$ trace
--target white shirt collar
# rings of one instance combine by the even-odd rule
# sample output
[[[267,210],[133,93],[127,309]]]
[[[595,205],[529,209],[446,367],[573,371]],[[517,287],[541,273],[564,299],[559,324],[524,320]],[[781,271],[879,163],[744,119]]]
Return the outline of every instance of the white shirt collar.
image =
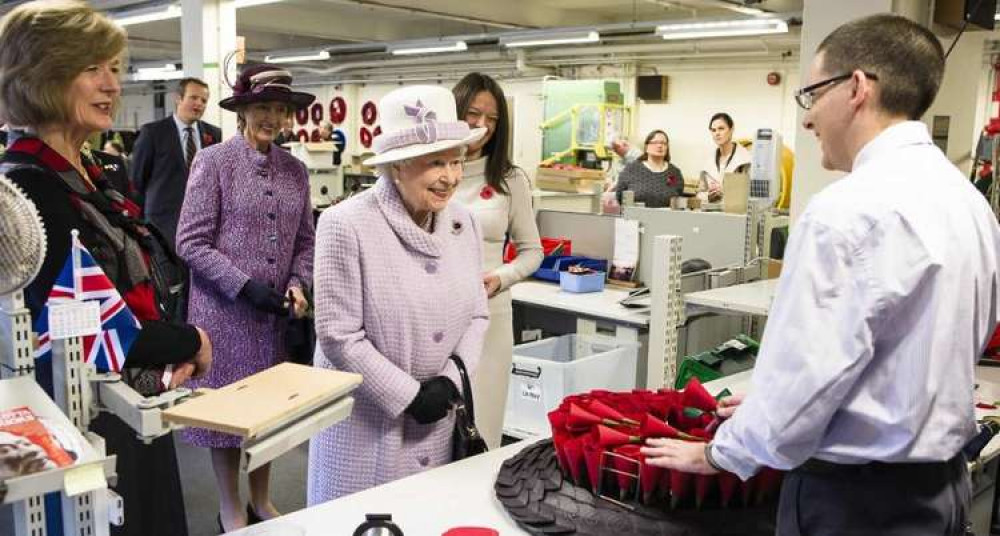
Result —
[[[182,132],[188,127],[193,127],[196,132],[198,131],[198,120],[193,121],[189,124],[183,122],[175,112],[172,116],[176,125],[178,129]]]
[[[925,124],[918,121],[903,121],[887,128],[869,142],[859,151],[854,160],[852,171],[856,171],[860,167],[881,155],[903,146],[925,144],[933,144]]]

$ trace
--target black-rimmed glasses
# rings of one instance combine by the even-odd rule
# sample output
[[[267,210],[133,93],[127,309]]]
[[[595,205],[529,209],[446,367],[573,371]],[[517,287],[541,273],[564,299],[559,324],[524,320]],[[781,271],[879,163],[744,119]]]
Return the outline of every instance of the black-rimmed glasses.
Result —
[[[827,79],[796,90],[794,96],[798,105],[805,110],[810,110],[817,98],[816,91],[825,87],[831,86],[849,79],[853,76],[853,72],[833,77]],[[866,77],[872,80],[878,80],[878,78],[874,73],[862,72]]]

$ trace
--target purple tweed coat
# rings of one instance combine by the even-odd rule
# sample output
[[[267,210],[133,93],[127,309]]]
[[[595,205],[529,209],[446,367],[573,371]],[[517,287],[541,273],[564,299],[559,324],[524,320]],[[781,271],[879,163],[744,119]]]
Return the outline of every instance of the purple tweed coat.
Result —
[[[177,240],[178,253],[190,267],[191,281],[188,322],[205,330],[213,342],[214,360],[209,376],[191,383],[196,387],[222,387],[279,363],[284,359],[283,321],[275,316],[260,312],[236,296],[250,277],[265,282],[282,292],[293,286],[307,287],[311,282],[314,247],[314,230],[307,172],[304,165],[287,152],[273,145],[266,155],[248,145],[243,136],[237,135],[227,141],[204,149],[198,153],[191,170],[178,225]],[[236,448],[241,440],[235,436],[191,428],[182,433],[185,440],[197,446],[220,448]]]
[[[355,392],[355,405],[351,417],[319,433],[310,443],[308,474],[308,505],[314,505],[451,462],[452,414],[436,423],[422,426],[403,412],[419,391],[419,381],[445,374],[460,386],[456,367],[448,358],[453,353],[461,356],[472,374],[478,363],[488,322],[487,298],[481,280],[481,235],[469,211],[453,202],[438,214],[433,234],[416,225],[406,211],[392,182],[382,177],[370,191],[325,211],[318,222],[316,259],[316,326],[318,342],[315,365],[363,374],[363,383]]]

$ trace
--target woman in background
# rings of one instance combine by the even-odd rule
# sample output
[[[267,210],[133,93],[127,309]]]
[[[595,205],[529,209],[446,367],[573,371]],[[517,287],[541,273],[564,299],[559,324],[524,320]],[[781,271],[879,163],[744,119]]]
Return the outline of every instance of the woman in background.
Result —
[[[663,130],[654,130],[647,135],[644,144],[644,152],[638,160],[628,165],[621,173],[615,189],[619,203],[621,205],[624,191],[633,191],[635,203],[644,203],[645,207],[656,208],[668,207],[671,198],[682,193],[684,185],[683,177],[680,170],[670,162],[669,138]]]
[[[476,425],[491,449],[500,446],[513,349],[512,303],[509,287],[536,271],[544,256],[532,207],[531,184],[524,171],[513,165],[508,157],[511,127],[504,93],[495,80],[481,73],[469,73],[453,88],[459,116],[474,128],[486,128],[486,134],[482,139],[469,145],[462,179],[454,199],[470,209],[480,226],[483,238],[483,284],[489,297],[490,324],[477,373],[472,378]],[[508,238],[517,250],[517,257],[509,264],[503,264],[504,247]]]
[[[311,284],[314,241],[313,217],[306,166],[272,142],[295,109],[309,106],[315,96],[291,90],[292,76],[286,71],[265,63],[243,69],[233,89],[233,95],[219,102],[220,107],[236,113],[239,132],[227,141],[199,151],[193,164],[177,229],[177,249],[191,269],[190,320],[202,323],[216,342],[217,368],[197,386],[220,388],[287,360],[283,337],[289,314],[300,319],[308,308],[303,290]],[[182,433],[186,442],[210,449],[220,500],[219,526],[223,532],[279,516],[269,494],[270,463],[249,473],[250,502],[243,508],[238,485],[241,437],[190,427]]]
[[[711,160],[705,164],[701,174],[705,182],[704,187],[707,192],[707,201],[714,202],[721,200],[723,192],[723,185],[725,174],[745,172],[749,166],[751,159],[749,151],[739,144],[732,141],[734,124],[732,119],[727,113],[721,112],[713,115],[710,120],[709,128],[713,141],[717,147]]]

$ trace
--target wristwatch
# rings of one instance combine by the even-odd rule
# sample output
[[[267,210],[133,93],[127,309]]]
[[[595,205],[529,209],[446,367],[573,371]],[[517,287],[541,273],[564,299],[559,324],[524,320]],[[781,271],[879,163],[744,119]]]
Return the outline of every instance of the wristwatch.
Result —
[[[713,456],[711,450],[714,443],[710,442],[705,444],[704,451],[705,458],[707,463],[714,469],[720,472],[727,472],[723,468],[718,465]]]

